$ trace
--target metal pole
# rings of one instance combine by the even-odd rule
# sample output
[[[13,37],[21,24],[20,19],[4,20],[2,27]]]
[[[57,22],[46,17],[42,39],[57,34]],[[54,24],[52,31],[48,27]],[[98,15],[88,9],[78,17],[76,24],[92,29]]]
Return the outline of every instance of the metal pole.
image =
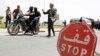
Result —
[[[44,11],[45,11],[45,0],[44,1],[44,7],[43,5],[44,9],[43,7]],[[44,14],[43,17],[43,21],[44,23],[45,16]]]

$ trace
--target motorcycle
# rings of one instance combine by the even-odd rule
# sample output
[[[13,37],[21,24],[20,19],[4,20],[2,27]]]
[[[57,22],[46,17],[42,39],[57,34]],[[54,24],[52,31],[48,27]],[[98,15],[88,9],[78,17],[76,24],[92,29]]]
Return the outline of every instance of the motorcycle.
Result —
[[[29,28],[26,22],[25,23],[26,19],[24,16],[20,16],[15,20],[14,21],[14,22],[9,25],[7,29],[8,33],[11,35],[17,35],[18,34],[20,29],[24,31],[25,31]],[[39,23],[36,24],[36,28],[34,32],[36,34],[40,33],[39,32],[39,28],[40,30],[39,25]]]

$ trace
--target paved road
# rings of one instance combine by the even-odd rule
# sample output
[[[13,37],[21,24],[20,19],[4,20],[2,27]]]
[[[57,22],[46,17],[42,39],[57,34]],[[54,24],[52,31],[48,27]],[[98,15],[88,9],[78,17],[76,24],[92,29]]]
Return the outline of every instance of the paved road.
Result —
[[[35,35],[33,36],[20,34],[16,36],[11,36],[5,31],[7,30],[0,30],[0,56],[59,56],[57,49],[57,41],[59,33],[57,32],[56,31],[56,36],[54,37],[49,38],[45,37],[47,35],[47,31],[45,32],[41,32],[37,35]],[[96,34],[98,38],[97,43],[96,52],[100,53],[100,31],[95,30]]]
[[[24,35],[20,34],[17,36],[10,36],[7,32],[6,34],[6,30],[1,30],[2,33],[0,33],[0,56],[59,56],[58,52],[57,51],[56,45],[57,45],[58,32],[56,32],[56,36],[54,37],[49,38],[45,37],[47,34],[47,32],[41,32],[37,35],[32,36],[28,35]]]

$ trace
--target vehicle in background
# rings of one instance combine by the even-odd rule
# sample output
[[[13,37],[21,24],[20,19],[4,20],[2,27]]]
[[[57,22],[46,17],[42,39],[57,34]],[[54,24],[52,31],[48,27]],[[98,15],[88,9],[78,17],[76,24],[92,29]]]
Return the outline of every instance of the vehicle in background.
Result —
[[[89,25],[91,25],[91,21],[89,19],[82,17],[80,18],[72,18],[70,21],[70,23],[76,22],[80,22],[81,21]]]
[[[92,28],[100,30],[100,23],[99,18],[97,21],[93,21],[95,20],[91,18],[80,17],[82,18],[74,18],[70,20],[70,23],[75,22],[79,22],[80,20],[85,23],[86,23],[92,27]]]

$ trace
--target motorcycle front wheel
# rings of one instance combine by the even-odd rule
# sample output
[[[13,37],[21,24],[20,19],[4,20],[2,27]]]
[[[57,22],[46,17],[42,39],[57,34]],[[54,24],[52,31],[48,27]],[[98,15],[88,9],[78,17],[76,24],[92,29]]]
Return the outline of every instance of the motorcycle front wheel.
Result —
[[[17,25],[13,23],[12,23],[8,26],[7,30],[10,35],[17,35],[19,31],[19,25],[17,23]]]

